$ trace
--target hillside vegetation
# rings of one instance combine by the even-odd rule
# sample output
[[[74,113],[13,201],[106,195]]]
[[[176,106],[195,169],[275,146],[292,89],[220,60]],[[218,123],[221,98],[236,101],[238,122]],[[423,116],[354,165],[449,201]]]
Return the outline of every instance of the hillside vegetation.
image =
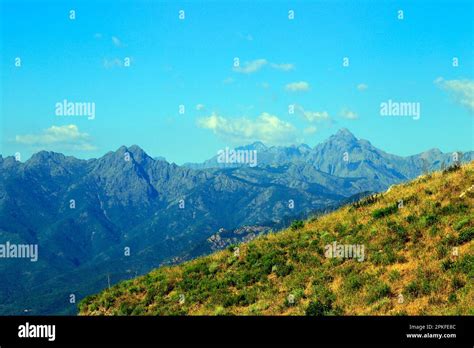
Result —
[[[159,268],[144,276],[117,284],[111,288],[83,300],[79,305],[80,315],[474,315],[474,161],[469,164],[422,176],[410,182],[392,187],[385,193],[369,197],[331,213],[305,221],[297,221],[287,230],[262,236],[250,242],[176,266]],[[352,258],[326,257],[325,246],[332,243],[364,246],[364,257],[362,261]]]

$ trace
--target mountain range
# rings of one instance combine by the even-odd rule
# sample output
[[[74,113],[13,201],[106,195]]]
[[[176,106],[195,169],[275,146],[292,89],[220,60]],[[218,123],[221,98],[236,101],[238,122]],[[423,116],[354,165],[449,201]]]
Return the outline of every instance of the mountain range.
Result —
[[[40,151],[25,162],[16,161],[14,157],[0,157],[0,243],[38,244],[39,260],[1,259],[0,266],[4,281],[0,291],[0,314],[70,314],[76,311],[75,301],[121,280],[130,278],[164,264],[178,263],[288,225],[294,220],[330,210],[366,194],[383,191],[392,185],[414,178],[422,173],[453,164],[454,155],[434,149],[408,157],[392,155],[375,148],[369,141],[358,139],[345,128],[313,148],[303,144],[289,147],[267,147],[259,141],[235,150],[257,150],[258,162],[256,166],[219,163],[217,156],[199,164],[176,165],[161,158],[152,158],[138,146],[122,147],[99,158],[84,160],[52,152]],[[462,161],[473,160],[474,151],[462,154]]]

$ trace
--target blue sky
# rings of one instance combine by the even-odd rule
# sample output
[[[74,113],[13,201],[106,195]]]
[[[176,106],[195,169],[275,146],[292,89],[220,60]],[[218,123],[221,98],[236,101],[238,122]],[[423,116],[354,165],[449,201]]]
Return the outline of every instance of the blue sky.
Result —
[[[286,145],[304,142],[313,147],[343,127],[387,152],[408,156],[438,146],[443,152],[474,150],[474,6],[472,1],[271,1],[25,1],[0,0],[2,5],[0,17],[1,129],[0,153],[5,156],[20,152],[23,160],[41,148],[85,158],[98,157],[123,145],[137,144],[152,156],[162,156],[177,163],[204,161],[226,146],[244,145],[260,139],[268,145]],[[421,112],[418,120],[405,116],[389,117],[380,115],[380,103],[389,101],[419,103]],[[55,104],[64,100],[95,103],[95,118],[55,115]],[[349,57],[349,66],[343,67],[343,57]],[[179,10],[185,10],[185,20],[179,18]],[[288,18],[288,10],[294,10],[294,20]],[[185,105],[185,114],[179,114],[179,105]],[[453,56],[458,58],[459,66],[453,67]],[[127,56],[131,62],[129,68],[123,65]],[[76,19],[70,20],[70,10],[74,10]],[[15,66],[17,56],[21,59],[21,67]],[[294,114],[289,114],[289,105],[294,105]],[[399,9],[403,11],[403,20],[399,19]],[[236,56],[241,64],[233,66]]]

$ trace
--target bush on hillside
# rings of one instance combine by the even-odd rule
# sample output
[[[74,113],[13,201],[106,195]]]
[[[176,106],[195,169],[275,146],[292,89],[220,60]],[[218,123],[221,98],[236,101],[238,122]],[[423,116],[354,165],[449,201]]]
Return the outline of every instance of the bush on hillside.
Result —
[[[419,220],[422,227],[429,227],[437,223],[438,222],[438,218],[436,215],[429,213],[422,215]]]
[[[304,222],[301,220],[294,220],[291,225],[290,228],[294,231],[300,229],[302,229],[304,226]]]
[[[470,220],[470,218],[469,217],[465,217],[460,220],[454,225],[454,229],[459,231],[460,230],[466,225],[469,224]]]
[[[390,287],[386,284],[381,282],[370,288],[368,292],[367,299],[368,304],[371,304],[375,302],[384,297],[387,297],[391,295],[391,291]]]
[[[459,244],[463,244],[470,241],[474,238],[474,227],[472,227],[461,231],[461,232],[458,237],[457,242]]]
[[[384,208],[376,209],[373,211],[372,212],[372,217],[376,219],[382,218],[390,215],[394,213],[398,210],[398,206],[397,204],[393,204],[389,206]]]
[[[331,313],[332,307],[332,302],[323,303],[317,300],[313,300],[315,301],[311,301],[306,309],[305,314],[307,316],[323,316],[328,315]]]

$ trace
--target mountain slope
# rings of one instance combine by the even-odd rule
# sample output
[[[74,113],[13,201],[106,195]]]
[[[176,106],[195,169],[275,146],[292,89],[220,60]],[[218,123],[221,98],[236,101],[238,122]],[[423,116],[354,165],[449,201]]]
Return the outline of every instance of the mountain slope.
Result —
[[[461,167],[422,176],[411,182],[392,187],[387,192],[367,198],[316,219],[294,223],[291,228],[280,233],[262,236],[235,249],[223,251],[176,266],[160,268],[144,276],[121,283],[99,294],[87,298],[79,304],[80,315],[197,315],[201,314],[314,315],[394,315],[398,314],[419,315],[473,315],[474,303],[474,161]],[[335,241],[337,245],[359,245],[359,254],[329,257],[328,249]]]

